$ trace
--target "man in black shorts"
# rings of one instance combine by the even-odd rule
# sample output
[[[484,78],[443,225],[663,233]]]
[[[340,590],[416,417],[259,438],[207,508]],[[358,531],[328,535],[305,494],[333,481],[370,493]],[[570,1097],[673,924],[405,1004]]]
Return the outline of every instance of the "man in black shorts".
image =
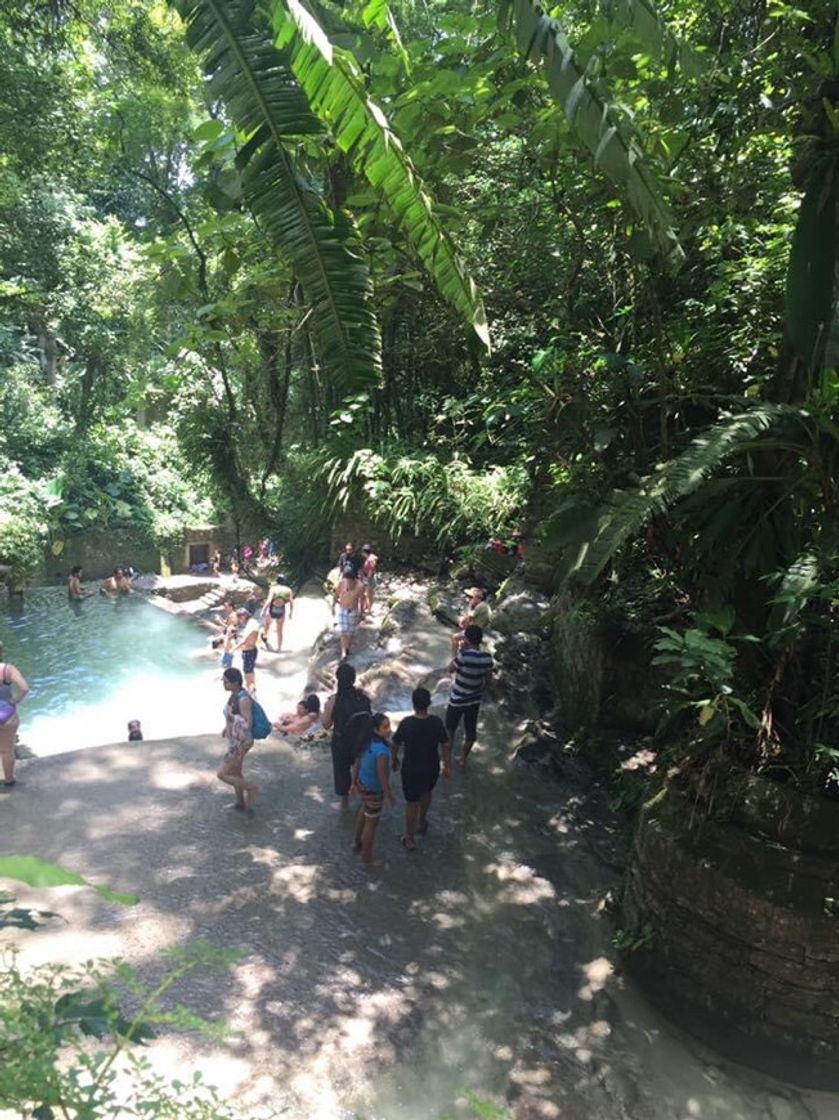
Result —
[[[394,768],[399,767],[399,748],[404,747],[404,759],[401,765],[402,786],[406,803],[405,818],[405,834],[401,840],[407,850],[415,851],[415,832],[424,835],[428,828],[427,816],[432,800],[432,794],[440,773],[440,747],[443,755],[443,777],[448,780],[451,775],[451,747],[447,731],[439,717],[428,714],[432,696],[426,688],[416,688],[412,694],[413,715],[402,720],[393,736]]]
[[[471,624],[465,628],[461,648],[447,668],[454,676],[449,703],[446,710],[445,726],[452,744],[461,719],[464,723],[464,741],[459,763],[461,769],[465,768],[468,756],[475,742],[479,709],[482,698],[484,685],[493,671],[493,659],[489,653],[479,648],[483,640],[483,631],[479,625]]]

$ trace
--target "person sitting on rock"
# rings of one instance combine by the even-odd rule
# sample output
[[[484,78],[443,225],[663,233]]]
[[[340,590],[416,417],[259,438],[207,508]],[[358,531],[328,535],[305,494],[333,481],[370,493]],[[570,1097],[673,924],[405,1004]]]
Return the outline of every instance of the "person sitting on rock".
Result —
[[[458,622],[459,630],[451,637],[451,648],[452,658],[456,655],[463,643],[465,629],[471,625],[477,626],[484,630],[489,628],[492,618],[492,612],[488,602],[486,601],[487,593],[484,589],[477,587],[470,587],[466,592],[468,603],[467,611],[461,617]]]
[[[302,735],[311,730],[320,718],[320,699],[316,694],[312,693],[303,698],[297,705],[296,711],[283,714],[272,725],[274,729],[284,734]]]

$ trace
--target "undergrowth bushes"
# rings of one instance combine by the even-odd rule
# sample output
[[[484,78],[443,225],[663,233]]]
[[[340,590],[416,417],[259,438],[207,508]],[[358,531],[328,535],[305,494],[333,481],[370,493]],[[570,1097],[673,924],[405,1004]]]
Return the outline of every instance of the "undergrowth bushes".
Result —
[[[529,494],[529,477],[524,466],[517,464],[484,468],[475,466],[465,457],[456,455],[448,461],[440,460],[439,453],[410,451],[395,445],[376,451],[367,448],[357,450],[348,457],[324,457],[319,476],[326,485],[326,503],[334,509],[346,509],[350,503],[359,504],[364,514],[396,541],[405,531],[432,540],[444,550],[456,545],[481,541],[511,532],[519,522]]]

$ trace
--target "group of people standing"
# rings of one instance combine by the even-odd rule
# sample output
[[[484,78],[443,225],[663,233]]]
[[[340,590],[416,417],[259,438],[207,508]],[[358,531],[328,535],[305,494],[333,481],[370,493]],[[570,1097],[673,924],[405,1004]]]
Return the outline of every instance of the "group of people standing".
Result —
[[[469,605],[452,640],[452,657],[447,669],[454,677],[444,720],[431,713],[431,693],[423,686],[412,690],[412,714],[401,720],[394,730],[387,712],[373,710],[370,698],[356,683],[356,669],[347,659],[348,645],[341,644],[342,656],[336,671],[336,688],[321,710],[319,698],[314,693],[304,697],[295,711],[272,724],[277,731],[304,735],[319,719],[325,731],[330,732],[334,787],[340,811],[349,811],[351,796],[358,795],[361,803],[356,820],[354,846],[366,866],[377,866],[373,852],[378,823],[385,802],[396,804],[390,776],[400,772],[405,808],[404,830],[401,841],[407,851],[416,851],[416,838],[427,833],[433,793],[441,773],[446,780],[452,775],[452,748],[462,722],[463,736],[458,762],[463,771],[477,736],[478,716],[484,688],[494,669],[492,654],[483,649],[484,631],[475,618],[490,622],[491,614],[482,588],[468,589]],[[257,787],[243,776],[242,764],[255,739],[252,728],[254,702],[238,669],[227,668],[223,676],[224,690],[229,694],[225,709],[225,732],[229,747],[218,771],[218,777],[236,792],[233,808],[252,813]],[[358,581],[358,606],[341,610],[369,610],[374,598],[365,599],[366,587],[348,563],[334,594],[340,605],[341,586]]]
[[[354,637],[365,616],[371,614],[375,597],[379,560],[369,543],[364,545],[360,554],[355,551],[354,543],[349,541],[337,559],[338,578],[333,589],[333,614],[337,605],[337,620],[342,660],[349,656]]]
[[[262,603],[254,588],[245,603],[237,607],[231,599],[225,600],[222,606],[222,617],[218,625],[219,632],[213,640],[213,647],[221,652],[221,663],[225,670],[232,667],[234,655],[238,653],[241,657],[244,681],[250,691],[255,691],[255,670],[260,644],[267,650],[271,650],[270,639],[274,638],[276,652],[282,652],[285,621],[292,618],[294,606],[294,593],[281,574],[268,591],[266,599]]]

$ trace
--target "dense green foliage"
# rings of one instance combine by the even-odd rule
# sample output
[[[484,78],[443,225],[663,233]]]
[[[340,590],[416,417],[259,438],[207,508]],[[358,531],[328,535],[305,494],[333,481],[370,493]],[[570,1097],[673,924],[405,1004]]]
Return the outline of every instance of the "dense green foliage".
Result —
[[[0,524],[0,560],[30,571],[43,544],[91,526],[137,525],[157,541],[176,538],[189,519],[232,518],[240,535],[271,532],[301,569],[320,556],[333,509],[362,507],[384,534],[418,531],[445,552],[514,529],[547,534],[565,585],[658,646],[689,706],[667,724],[673,734],[700,735],[699,756],[722,735],[742,760],[823,786],[828,770],[813,762],[839,722],[831,637],[839,560],[833,523],[837,497],[836,201],[839,65],[832,5],[668,3],[570,4],[546,13],[527,0],[507,4],[368,2],[252,5],[248,0],[135,0],[79,3],[0,7],[4,51],[0,255],[1,454],[6,468]],[[732,612],[726,633],[704,631],[698,617]]]

